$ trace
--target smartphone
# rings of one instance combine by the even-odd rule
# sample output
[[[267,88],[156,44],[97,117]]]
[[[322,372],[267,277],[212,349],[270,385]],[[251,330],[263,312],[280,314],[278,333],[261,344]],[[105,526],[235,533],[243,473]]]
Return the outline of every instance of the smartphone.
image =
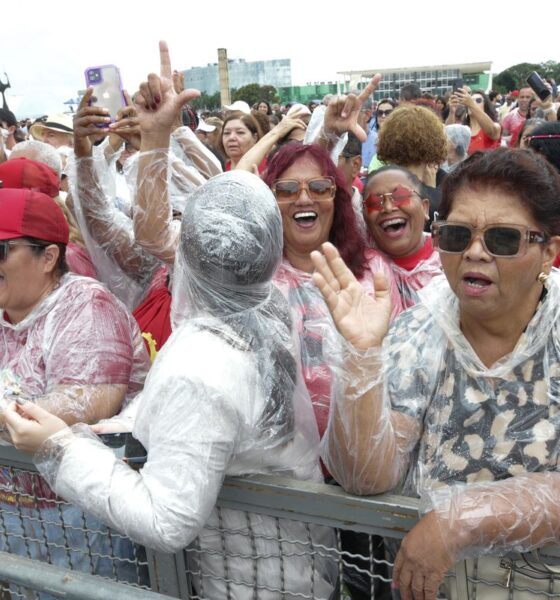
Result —
[[[457,89],[462,89],[464,86],[464,82],[462,78],[458,78],[454,80],[452,85],[453,87],[453,92],[457,91]]]
[[[118,457],[129,463],[132,468],[139,468],[147,461],[147,454],[146,450],[141,443],[128,432],[114,433],[98,434],[98,436],[105,445],[113,449]]]
[[[535,93],[540,99],[542,101],[546,100],[551,94],[550,90],[548,88],[545,83],[542,79],[537,72],[533,71],[526,79],[527,84],[532,88]]]
[[[105,65],[101,66],[91,67],[85,70],[86,85],[95,89],[91,100],[90,105],[97,106],[107,109],[112,120],[115,121],[118,111],[125,106],[125,102],[120,74],[119,69],[114,65]]]

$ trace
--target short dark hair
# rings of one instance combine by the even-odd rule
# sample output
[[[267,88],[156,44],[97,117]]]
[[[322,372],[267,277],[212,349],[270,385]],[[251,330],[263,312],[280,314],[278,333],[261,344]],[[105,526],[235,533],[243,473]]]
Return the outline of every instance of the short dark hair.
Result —
[[[483,152],[475,152],[455,170],[447,175],[442,185],[442,197],[439,209],[439,218],[446,219],[451,211],[455,197],[460,190],[466,188],[499,190],[519,200],[530,213],[541,229],[550,235],[560,235],[560,175],[542,156],[530,150],[500,148]]]
[[[400,91],[400,101],[409,101],[417,99],[421,97],[422,93],[420,88],[418,84],[414,83],[408,83],[403,85]]]
[[[59,278],[69,272],[69,267],[66,260],[66,244],[51,242],[37,238],[26,236],[23,239],[37,245],[29,247],[34,255],[40,255],[45,249],[47,247],[54,244],[58,247],[59,251],[57,262],[55,266],[54,272]]]
[[[352,132],[348,132],[348,140],[341,153],[344,158],[348,158],[356,156],[361,156],[362,152],[362,144],[356,136]]]
[[[7,109],[0,108],[0,122],[4,122],[9,126],[7,127],[17,126],[17,120],[15,116],[12,112]]]

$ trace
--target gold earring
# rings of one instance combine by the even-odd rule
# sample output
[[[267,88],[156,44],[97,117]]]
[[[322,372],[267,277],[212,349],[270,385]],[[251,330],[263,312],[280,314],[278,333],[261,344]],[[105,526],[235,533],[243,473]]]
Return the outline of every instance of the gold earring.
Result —
[[[542,284],[544,284],[548,278],[549,276],[549,274],[541,271],[537,277],[537,281]]]

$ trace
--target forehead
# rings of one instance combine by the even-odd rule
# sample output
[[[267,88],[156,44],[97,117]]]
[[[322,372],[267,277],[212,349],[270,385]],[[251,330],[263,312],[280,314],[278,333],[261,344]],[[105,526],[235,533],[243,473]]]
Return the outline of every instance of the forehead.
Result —
[[[536,229],[540,228],[534,219],[530,211],[519,196],[505,190],[485,188],[462,187],[455,195],[447,220],[466,222],[478,227],[493,223],[503,223],[525,225]]]
[[[519,93],[518,99],[520,97],[531,97],[533,94],[533,92],[531,88],[522,88]]]
[[[241,129],[248,129],[247,127],[241,119],[233,119],[229,121],[228,121],[224,127],[224,130]]]
[[[380,109],[385,110],[392,109],[393,107],[390,103],[386,102],[383,102],[379,103],[377,108],[378,110]]]
[[[403,185],[412,189],[417,189],[412,183],[404,172],[397,170],[389,170],[378,174],[369,180],[367,187],[368,192],[379,193],[384,193],[391,192],[399,185]]]
[[[323,174],[319,166],[313,159],[304,156],[296,161],[282,173],[280,174],[280,178],[293,179],[300,181],[305,181],[309,179],[322,176]]]

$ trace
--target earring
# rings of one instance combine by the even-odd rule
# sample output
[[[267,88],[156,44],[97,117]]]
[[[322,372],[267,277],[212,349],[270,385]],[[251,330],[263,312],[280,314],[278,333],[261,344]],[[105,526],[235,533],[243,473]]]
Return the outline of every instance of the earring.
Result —
[[[549,274],[541,271],[537,277],[537,281],[542,284],[544,284],[548,278],[549,276]]]

